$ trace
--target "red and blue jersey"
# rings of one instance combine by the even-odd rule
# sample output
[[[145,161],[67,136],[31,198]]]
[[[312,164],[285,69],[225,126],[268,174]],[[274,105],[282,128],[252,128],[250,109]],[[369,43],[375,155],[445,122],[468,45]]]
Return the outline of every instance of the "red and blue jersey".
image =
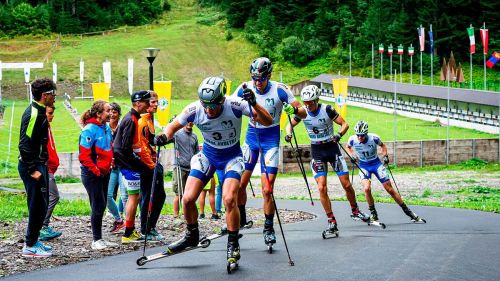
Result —
[[[111,164],[113,156],[112,143],[112,132],[109,125],[100,123],[94,118],[89,118],[86,122],[79,139],[79,159],[82,166],[86,168],[97,176],[109,173],[111,169]]]

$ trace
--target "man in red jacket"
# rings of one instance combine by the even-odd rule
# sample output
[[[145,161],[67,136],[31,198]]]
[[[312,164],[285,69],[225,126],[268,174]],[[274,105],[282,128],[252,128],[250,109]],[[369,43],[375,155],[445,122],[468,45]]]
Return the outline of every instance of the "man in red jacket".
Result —
[[[43,241],[53,239],[58,237],[63,233],[58,231],[54,231],[49,225],[52,214],[54,209],[60,198],[54,175],[58,168],[59,164],[59,158],[56,151],[53,135],[50,124],[54,117],[55,105],[46,105],[46,113],[48,124],[48,141],[47,145],[48,159],[47,161],[49,178],[49,198],[47,211],[40,234],[39,239]]]

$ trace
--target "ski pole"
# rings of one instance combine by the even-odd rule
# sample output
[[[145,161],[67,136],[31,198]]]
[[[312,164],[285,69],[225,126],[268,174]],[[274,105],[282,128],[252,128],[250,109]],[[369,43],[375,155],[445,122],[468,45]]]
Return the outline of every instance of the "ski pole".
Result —
[[[149,231],[150,218],[152,210],[153,200],[153,196],[155,189],[156,181],[157,169],[159,161],[160,155],[160,150],[161,146],[158,146],[156,158],[156,162],[154,168],[152,181],[152,185],[150,193],[147,216],[145,233],[143,249],[143,256],[145,256],[145,252],[147,241],[147,235],[149,234],[150,230]]]
[[[176,173],[177,175],[178,198],[179,210],[179,216],[181,212],[181,210],[183,210],[182,205],[183,186],[182,185],[182,173],[180,168],[179,157],[180,159],[179,151],[177,145],[177,144],[174,139],[174,152],[175,158],[177,165]]]
[[[263,165],[266,177],[267,185],[270,189],[271,196],[276,213],[278,221],[284,242],[288,257],[290,266],[294,266],[294,262],[291,258],[290,255],[285,236],[283,230],[277,206],[273,192],[273,188],[270,183],[269,177],[266,165],[262,158],[263,157],[262,152],[262,148],[260,143],[260,139],[259,134],[257,129],[256,131],[256,135],[257,143],[258,145],[261,158],[261,162]],[[252,106],[248,103],[249,105],[250,117],[253,121],[255,128],[256,126],[255,121],[253,118]],[[244,84],[243,86],[244,90],[246,88],[246,84]]]
[[[255,198],[255,194],[250,178],[249,180],[249,184],[254,198]]]
[[[355,168],[355,167],[356,166],[352,165],[352,169],[351,180],[351,185],[353,182],[354,174]]]
[[[346,155],[350,158],[351,162],[352,163],[356,166],[365,177],[368,178],[368,176],[366,174],[360,167],[356,162],[345,149],[339,142],[338,146],[344,151]]]
[[[399,191],[397,184],[394,178],[390,168],[388,164],[387,163],[387,168],[392,179],[398,192],[398,194],[401,194]]]
[[[301,172],[303,176],[310,197],[311,205],[315,206],[314,205],[314,201],[313,203],[311,192],[303,164],[303,163],[298,146],[298,144],[296,136],[292,125],[291,124],[291,118],[288,114],[288,118],[292,131],[292,135],[294,139],[295,143],[295,149],[292,143],[291,141],[290,144],[293,150],[295,150],[295,156]]]

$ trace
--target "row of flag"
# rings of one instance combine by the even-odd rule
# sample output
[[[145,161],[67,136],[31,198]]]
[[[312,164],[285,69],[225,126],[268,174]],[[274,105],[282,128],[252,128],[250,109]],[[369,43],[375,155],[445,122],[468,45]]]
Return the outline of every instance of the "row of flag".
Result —
[[[404,47],[401,43],[397,48],[397,54],[402,55],[404,54]],[[408,48],[408,55],[413,56],[414,54],[414,48],[411,44]],[[379,53],[384,53],[385,49],[383,44],[380,44],[378,50]],[[391,43],[388,47],[388,54],[391,55],[393,54],[393,47]]]
[[[488,54],[488,28],[487,30],[484,23],[483,26],[480,30],[480,34],[483,46],[483,54]],[[470,26],[467,30],[470,42],[470,54],[474,54],[476,52],[475,44],[476,46],[475,41],[474,29],[471,24]]]

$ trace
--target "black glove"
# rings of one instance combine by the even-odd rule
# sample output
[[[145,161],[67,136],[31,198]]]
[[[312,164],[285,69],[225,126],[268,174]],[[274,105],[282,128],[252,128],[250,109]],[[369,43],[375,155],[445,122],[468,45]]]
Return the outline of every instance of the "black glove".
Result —
[[[255,94],[252,89],[246,88],[243,91],[243,99],[247,101],[251,106],[255,106],[256,104],[256,99]]]
[[[384,165],[385,164],[389,164],[389,159],[388,155],[385,155],[383,158]]]
[[[156,136],[155,135],[154,142],[155,146],[164,146],[169,143],[167,136],[164,134],[160,134]]]
[[[287,134],[286,136],[285,134],[285,141],[290,143],[292,138],[292,135],[291,134]]]
[[[357,157],[355,156],[357,155],[351,155],[350,159],[352,164],[356,164],[358,161]]]
[[[333,137],[333,142],[335,143],[339,143],[339,142],[341,138],[340,134],[334,134]]]

